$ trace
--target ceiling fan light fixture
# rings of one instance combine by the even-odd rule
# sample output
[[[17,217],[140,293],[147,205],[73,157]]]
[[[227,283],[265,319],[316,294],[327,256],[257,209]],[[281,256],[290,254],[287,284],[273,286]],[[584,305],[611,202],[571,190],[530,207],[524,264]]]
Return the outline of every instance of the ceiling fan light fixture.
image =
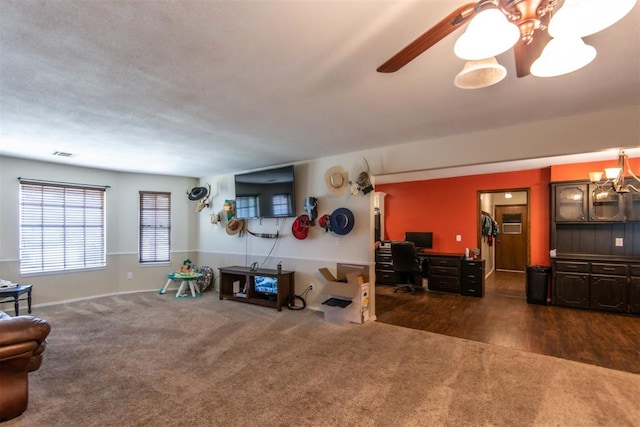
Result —
[[[454,46],[454,53],[459,57],[466,60],[480,60],[498,55],[513,47],[520,37],[520,31],[516,25],[508,21],[506,17],[501,11],[496,8],[489,8],[481,11],[470,21],[466,30],[458,39]]]
[[[565,35],[571,35],[579,37],[584,37],[596,33],[605,29],[614,24],[628,14],[635,5],[638,0],[565,0],[563,5],[552,17],[549,23],[548,29],[549,33],[552,37],[557,37]]]
[[[454,82],[456,87],[464,89],[477,89],[487,87],[497,83],[504,79],[507,73],[506,68],[497,62],[495,57],[479,60],[467,61],[461,72],[455,77]]]
[[[531,74],[537,77],[552,77],[570,73],[580,69],[592,62],[596,55],[596,50],[591,46],[587,45],[578,37],[564,37],[551,39],[547,44],[539,58],[535,60],[531,66]]]

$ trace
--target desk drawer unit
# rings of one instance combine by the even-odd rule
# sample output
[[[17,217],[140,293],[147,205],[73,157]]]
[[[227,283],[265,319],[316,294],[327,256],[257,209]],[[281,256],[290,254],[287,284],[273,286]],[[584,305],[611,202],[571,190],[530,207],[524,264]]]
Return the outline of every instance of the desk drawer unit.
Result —
[[[393,285],[397,284],[397,276],[393,268],[393,260],[391,250],[390,242],[384,242],[381,246],[376,249],[375,255],[376,263],[375,268],[376,280],[376,284]]]
[[[482,297],[484,293],[485,264],[484,260],[463,260],[461,270],[461,287],[460,292],[462,295]]]
[[[433,255],[428,257],[428,289],[434,291],[440,291],[458,293],[460,292],[460,267],[461,257],[454,255],[446,256],[448,255],[440,256]]]

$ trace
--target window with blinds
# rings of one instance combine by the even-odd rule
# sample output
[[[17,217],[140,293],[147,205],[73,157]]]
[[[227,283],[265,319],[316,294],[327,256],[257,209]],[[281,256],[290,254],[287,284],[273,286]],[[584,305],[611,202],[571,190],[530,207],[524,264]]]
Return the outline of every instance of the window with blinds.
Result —
[[[284,216],[288,215],[292,212],[290,200],[292,200],[288,194],[274,194],[272,200],[273,212],[275,216]]]
[[[258,203],[258,198],[255,196],[241,196],[236,198],[235,204],[236,212],[236,216],[239,218],[256,218],[259,216],[257,207]]]
[[[170,242],[171,220],[171,193],[155,192],[140,192],[139,258],[139,263],[151,263],[170,262]]]
[[[40,182],[36,181],[20,180],[20,273],[23,274],[95,268],[106,266],[105,243],[105,188]]]

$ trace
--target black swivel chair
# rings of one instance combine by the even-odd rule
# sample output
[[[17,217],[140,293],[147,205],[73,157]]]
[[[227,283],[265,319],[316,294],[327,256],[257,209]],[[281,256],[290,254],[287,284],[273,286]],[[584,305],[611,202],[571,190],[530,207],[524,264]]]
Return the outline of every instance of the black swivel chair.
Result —
[[[398,284],[394,286],[394,292],[400,289],[408,288],[412,294],[415,293],[415,275],[421,275],[421,267],[418,260],[416,248],[413,242],[391,242],[391,248],[393,263],[393,268],[398,278]]]

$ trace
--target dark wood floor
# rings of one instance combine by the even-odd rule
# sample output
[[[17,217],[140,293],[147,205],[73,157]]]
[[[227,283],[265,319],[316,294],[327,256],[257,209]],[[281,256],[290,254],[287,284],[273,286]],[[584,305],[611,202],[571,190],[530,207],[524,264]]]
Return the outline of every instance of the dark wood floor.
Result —
[[[640,374],[640,317],[553,306],[530,304],[526,302],[525,273],[497,272],[487,278],[484,298],[478,298],[438,292],[417,292],[413,295],[404,291],[393,292],[393,286],[376,284],[376,317],[380,322],[452,336],[596,365],[618,370]]]

